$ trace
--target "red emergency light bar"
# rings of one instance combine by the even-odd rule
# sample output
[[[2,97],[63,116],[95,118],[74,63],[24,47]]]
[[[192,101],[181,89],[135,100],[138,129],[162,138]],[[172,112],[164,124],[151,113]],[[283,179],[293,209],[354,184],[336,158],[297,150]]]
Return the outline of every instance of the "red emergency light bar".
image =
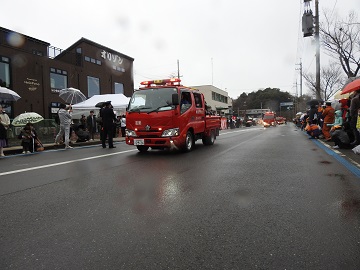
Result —
[[[173,78],[169,79],[156,80],[148,81],[144,81],[139,84],[143,85],[147,87],[150,87],[152,85],[157,85],[157,86],[161,85],[165,86],[180,85],[181,80],[178,78]]]

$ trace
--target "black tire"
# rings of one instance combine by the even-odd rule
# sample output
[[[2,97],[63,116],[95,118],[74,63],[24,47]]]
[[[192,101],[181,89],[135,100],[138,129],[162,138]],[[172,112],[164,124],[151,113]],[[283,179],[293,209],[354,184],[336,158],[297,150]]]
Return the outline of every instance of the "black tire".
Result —
[[[202,139],[203,144],[206,145],[213,145],[215,141],[215,137],[216,138],[214,130],[212,130],[211,129],[210,134],[209,136],[204,136]]]
[[[136,146],[139,152],[144,153],[148,151],[149,147],[150,146],[139,145],[137,146]]]
[[[187,131],[186,137],[185,140],[185,144],[183,148],[183,151],[186,152],[190,152],[193,148],[195,141],[194,142],[194,137],[191,131]]]

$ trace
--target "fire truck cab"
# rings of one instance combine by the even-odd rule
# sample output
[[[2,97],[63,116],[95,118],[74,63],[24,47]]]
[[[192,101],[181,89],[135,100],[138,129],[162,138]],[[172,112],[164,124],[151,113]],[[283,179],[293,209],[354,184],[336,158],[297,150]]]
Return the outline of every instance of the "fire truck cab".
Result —
[[[203,94],[196,89],[182,86],[179,78],[147,81],[141,83],[142,87],[134,93],[130,100],[126,114],[126,143],[130,145],[135,145],[140,152],[146,152],[150,147],[153,149],[180,149],[188,152],[192,150],[196,140],[201,139],[204,145],[212,145],[219,134],[220,126],[220,117],[207,114],[205,101]]]
[[[276,116],[275,112],[266,112],[263,117],[263,123],[264,127],[276,126],[277,124],[276,120]]]

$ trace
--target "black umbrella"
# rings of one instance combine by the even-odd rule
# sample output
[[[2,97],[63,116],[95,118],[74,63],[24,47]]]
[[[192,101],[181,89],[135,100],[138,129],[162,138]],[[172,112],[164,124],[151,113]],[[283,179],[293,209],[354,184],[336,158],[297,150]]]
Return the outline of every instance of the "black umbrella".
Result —
[[[318,103],[322,103],[325,101],[318,99],[313,99],[309,100],[306,104],[310,106],[315,106],[320,104]]]
[[[95,107],[102,108],[103,108],[106,102],[107,101],[102,101],[104,102],[98,102],[95,106]]]

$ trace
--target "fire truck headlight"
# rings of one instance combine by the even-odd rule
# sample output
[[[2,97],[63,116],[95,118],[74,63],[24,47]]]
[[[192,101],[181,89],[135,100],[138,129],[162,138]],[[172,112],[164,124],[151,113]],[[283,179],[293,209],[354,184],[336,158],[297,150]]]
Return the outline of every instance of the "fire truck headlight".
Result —
[[[129,137],[137,137],[137,136],[136,132],[132,130],[126,129],[126,136]]]
[[[162,136],[162,137],[166,137],[179,136],[179,128],[171,128],[173,129],[168,129],[163,131]]]

